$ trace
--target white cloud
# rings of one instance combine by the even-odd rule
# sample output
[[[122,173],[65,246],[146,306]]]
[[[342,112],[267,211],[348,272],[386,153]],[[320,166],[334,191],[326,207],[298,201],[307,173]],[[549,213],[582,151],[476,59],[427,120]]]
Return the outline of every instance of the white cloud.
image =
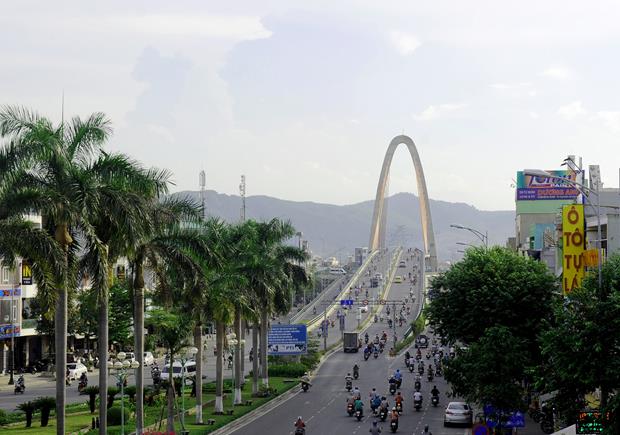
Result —
[[[532,119],[536,119],[540,118],[540,117],[539,113],[538,113],[534,111],[530,111],[529,114],[529,115]]]
[[[579,116],[584,115],[587,113],[583,106],[581,101],[574,101],[566,105],[560,107],[557,112],[559,115],[568,120],[572,120]]]
[[[572,71],[565,67],[555,66],[557,67],[550,67],[546,69],[540,73],[541,76],[546,77],[557,80],[565,80],[570,78],[574,75]]]
[[[417,37],[411,34],[406,32],[396,31],[391,31],[389,34],[389,41],[398,52],[403,56],[407,56],[413,53],[421,44]]]
[[[447,104],[433,105],[429,106],[419,114],[414,114],[413,118],[418,121],[429,121],[437,119],[447,114],[448,113],[456,111],[466,107],[466,104],[460,103],[445,103]]]
[[[530,82],[523,82],[505,83],[499,82],[501,83],[494,83],[489,85],[489,87],[497,91],[500,95],[517,98],[524,97],[533,97],[537,95],[537,91],[533,88],[533,84]]]
[[[520,89],[531,86],[531,82],[518,82],[516,83],[496,83],[489,85],[491,88],[499,90],[505,90]]]
[[[620,111],[597,111],[597,117],[603,121],[608,128],[616,132],[620,132]]]

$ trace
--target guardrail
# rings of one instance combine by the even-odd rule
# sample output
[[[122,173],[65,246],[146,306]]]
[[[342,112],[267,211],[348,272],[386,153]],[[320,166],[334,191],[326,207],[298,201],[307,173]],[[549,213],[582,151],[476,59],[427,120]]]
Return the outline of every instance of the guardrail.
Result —
[[[295,323],[308,311],[313,307],[315,307],[317,304],[323,297],[327,292],[331,291],[330,287],[340,284],[343,280],[343,276],[336,279],[310,302],[303,307],[300,311],[291,317],[291,323]]]
[[[342,292],[336,297],[336,300],[343,299],[346,294],[350,288],[359,278],[369,265],[373,258],[377,255],[379,251],[374,251],[368,256],[366,260],[355,273],[343,288]],[[314,330],[320,323],[324,316],[330,316],[335,309],[337,305],[332,305],[327,309],[327,313],[324,312],[316,316],[308,321],[307,328],[308,331]]]

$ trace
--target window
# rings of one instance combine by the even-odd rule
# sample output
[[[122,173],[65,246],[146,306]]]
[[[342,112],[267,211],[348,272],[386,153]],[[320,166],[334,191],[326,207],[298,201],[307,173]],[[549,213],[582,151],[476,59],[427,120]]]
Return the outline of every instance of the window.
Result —
[[[8,284],[10,280],[10,270],[8,266],[2,266],[1,278],[3,284]]]

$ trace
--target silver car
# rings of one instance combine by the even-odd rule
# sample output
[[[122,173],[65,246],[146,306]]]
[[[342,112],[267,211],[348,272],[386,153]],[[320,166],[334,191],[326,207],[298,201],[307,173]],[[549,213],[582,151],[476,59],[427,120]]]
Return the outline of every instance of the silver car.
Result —
[[[473,421],[473,415],[471,407],[467,403],[463,402],[450,402],[446,408],[445,412],[444,421],[444,426],[447,426],[451,424],[460,424],[464,425],[471,426]]]

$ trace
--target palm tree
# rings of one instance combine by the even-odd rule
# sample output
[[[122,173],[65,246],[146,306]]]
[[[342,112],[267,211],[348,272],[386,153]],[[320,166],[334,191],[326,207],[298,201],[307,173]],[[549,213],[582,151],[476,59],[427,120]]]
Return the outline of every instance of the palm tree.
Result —
[[[198,222],[201,212],[195,203],[185,198],[168,197],[161,201],[152,200],[148,209],[148,219],[151,223],[151,234],[145,234],[133,249],[130,260],[133,267],[135,351],[138,362],[142,365],[144,352],[144,329],[145,267],[149,267],[158,277],[158,293],[165,307],[180,306],[173,302],[184,299],[173,291],[179,288],[192,289],[200,289],[205,287],[203,272],[204,266],[217,264],[217,254],[212,248],[212,239],[216,237],[211,231],[202,229]],[[137,398],[136,403],[136,432],[141,435],[144,425],[143,391],[144,387],[143,373],[139,370],[136,377]],[[193,304],[195,295],[190,295],[186,309],[192,309],[201,303]],[[172,274],[177,281],[175,286],[167,285]],[[205,224],[207,229],[211,224],[211,230],[216,231],[218,223]],[[202,346],[197,346],[200,352]]]
[[[128,255],[133,249],[140,239],[152,229],[148,214],[151,199],[156,198],[167,189],[169,175],[166,171],[144,170],[135,162],[122,155],[102,153],[93,165],[103,175],[98,199],[99,207],[88,210],[87,218],[94,230],[95,237],[102,245],[104,249],[88,249],[81,262],[88,276],[95,277],[93,287],[97,294],[99,311],[98,321],[99,361],[107,361],[108,354],[109,291],[114,275],[111,268],[118,257]],[[100,404],[100,424],[99,429],[101,434],[107,433],[107,410],[103,400]],[[103,365],[99,375],[99,385],[102,391],[107,391],[108,374]]]
[[[260,305],[260,334],[261,374],[262,384],[268,387],[268,368],[267,351],[268,343],[267,338],[270,314],[286,312],[291,306],[290,289],[303,284],[308,280],[304,270],[299,264],[306,260],[306,254],[299,248],[283,244],[295,235],[295,228],[288,222],[284,222],[278,219],[274,219],[265,223],[256,223],[258,236],[258,250],[255,256],[254,269],[251,281],[251,288],[256,297],[255,301]]]
[[[64,382],[66,365],[68,288],[76,286],[76,252],[78,248],[76,237],[81,237],[90,250],[99,250],[103,260],[105,247],[100,243],[86,217],[88,210],[98,207],[101,180],[106,177],[101,171],[107,169],[93,165],[93,155],[97,153],[110,134],[109,122],[102,113],[94,113],[84,121],[77,117],[56,127],[48,120],[35,113],[16,107],[4,107],[0,112],[0,136],[10,139],[7,166],[15,169],[6,185],[12,191],[13,198],[21,198],[23,204],[21,212],[40,212],[43,219],[43,228],[52,234],[63,256],[56,278],[57,294],[55,313],[56,413],[58,434],[65,434],[65,407],[66,395]],[[104,273],[94,279],[107,279]],[[108,267],[102,262],[99,269],[104,270]]]

